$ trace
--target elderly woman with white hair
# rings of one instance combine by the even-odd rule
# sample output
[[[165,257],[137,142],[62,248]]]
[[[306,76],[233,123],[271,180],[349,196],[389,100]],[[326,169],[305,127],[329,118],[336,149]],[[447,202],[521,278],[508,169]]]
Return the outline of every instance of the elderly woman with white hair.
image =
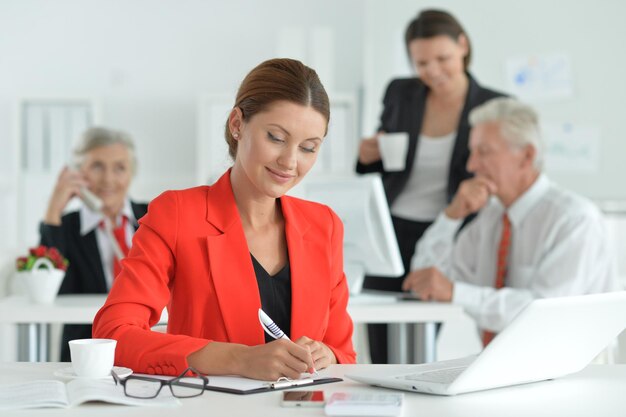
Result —
[[[119,262],[127,253],[140,218],[147,213],[147,205],[131,201],[127,195],[136,167],[135,148],[131,137],[122,132],[101,127],[93,127],[84,132],[74,150],[74,167],[64,167],[59,176],[40,227],[41,244],[57,248],[70,262],[59,294],[107,294],[119,268]],[[68,341],[74,339],[91,338],[91,325],[65,325],[61,350],[61,361],[70,361]],[[64,214],[67,204],[74,197],[80,197],[85,203],[78,210]]]
[[[510,98],[496,98],[474,109],[469,117],[472,128],[469,145],[471,154],[466,166],[476,177],[463,181],[453,200],[428,230],[418,245],[417,255],[412,261],[412,270],[403,283],[403,289],[416,293],[424,300],[446,301],[461,305],[482,330],[483,343],[487,345],[496,332],[501,331],[532,299],[613,291],[619,288],[614,266],[614,259],[602,215],[596,206],[588,200],[556,185],[542,172],[543,144],[536,112],[529,106]],[[477,217],[454,238],[463,218],[479,210]]]

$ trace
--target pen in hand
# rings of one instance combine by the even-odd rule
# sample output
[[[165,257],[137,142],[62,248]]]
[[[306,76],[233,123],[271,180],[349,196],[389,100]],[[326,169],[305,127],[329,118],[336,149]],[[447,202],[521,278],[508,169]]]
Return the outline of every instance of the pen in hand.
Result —
[[[285,339],[290,340],[289,338],[260,307],[258,313],[259,320],[263,329],[269,335],[275,339]],[[317,375],[318,374],[315,368],[313,366],[313,373]]]

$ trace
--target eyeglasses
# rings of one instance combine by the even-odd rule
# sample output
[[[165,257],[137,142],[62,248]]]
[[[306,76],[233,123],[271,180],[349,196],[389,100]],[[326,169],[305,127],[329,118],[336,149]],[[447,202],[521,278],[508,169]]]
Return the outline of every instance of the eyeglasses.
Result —
[[[207,377],[202,375],[193,368],[188,368],[175,378],[167,380],[143,376],[130,375],[122,380],[112,369],[111,373],[116,385],[121,384],[124,388],[124,394],[129,397],[144,399],[148,399],[157,397],[163,386],[168,386],[173,396],[179,398],[187,398],[201,395],[205,391],[205,386],[209,381]],[[196,375],[190,376],[185,376],[190,372]]]

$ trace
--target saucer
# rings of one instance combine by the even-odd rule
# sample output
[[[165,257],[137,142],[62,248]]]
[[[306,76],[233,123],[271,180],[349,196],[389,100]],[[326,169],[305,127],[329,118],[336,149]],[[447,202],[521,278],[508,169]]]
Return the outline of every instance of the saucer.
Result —
[[[59,377],[73,379],[99,379],[110,378],[111,376],[110,374],[106,376],[100,377],[85,377],[76,375],[72,366],[60,369],[54,371],[53,375]],[[113,369],[120,378],[124,378],[132,374],[133,372],[130,368],[114,366]]]

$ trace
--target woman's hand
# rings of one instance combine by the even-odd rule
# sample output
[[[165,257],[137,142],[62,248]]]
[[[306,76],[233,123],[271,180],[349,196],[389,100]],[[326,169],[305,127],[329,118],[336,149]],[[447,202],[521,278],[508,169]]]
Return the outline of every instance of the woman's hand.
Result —
[[[366,165],[381,160],[381,156],[379,147],[378,142],[378,134],[370,138],[365,138],[361,140],[359,147],[359,162]]]
[[[310,350],[310,353],[314,363],[314,369],[316,370],[323,369],[332,364],[336,364],[337,360],[332,350],[323,343],[309,338],[305,336],[301,336],[296,342],[296,344],[306,347]],[[308,370],[312,372],[312,369]]]
[[[286,339],[279,339],[266,344],[254,346],[248,346],[230,343],[216,342],[208,343],[205,347],[187,356],[188,364],[203,373],[211,375],[224,375],[233,374],[255,379],[273,381],[281,377],[286,377],[292,379],[298,379],[302,373],[306,372],[314,367],[311,353],[308,347],[298,344]]]
[[[44,223],[51,225],[61,225],[61,217],[66,205],[72,197],[79,195],[81,187],[87,186],[87,183],[82,175],[77,171],[64,167],[58,177],[57,182],[50,198],[47,210],[44,219]]]
[[[299,379],[302,373],[306,372],[314,365],[309,350],[305,347],[286,339],[279,339],[268,343],[250,347],[242,356],[242,364],[245,364],[241,371],[241,375],[254,379],[271,380],[276,380],[281,377],[286,377],[292,379]]]

